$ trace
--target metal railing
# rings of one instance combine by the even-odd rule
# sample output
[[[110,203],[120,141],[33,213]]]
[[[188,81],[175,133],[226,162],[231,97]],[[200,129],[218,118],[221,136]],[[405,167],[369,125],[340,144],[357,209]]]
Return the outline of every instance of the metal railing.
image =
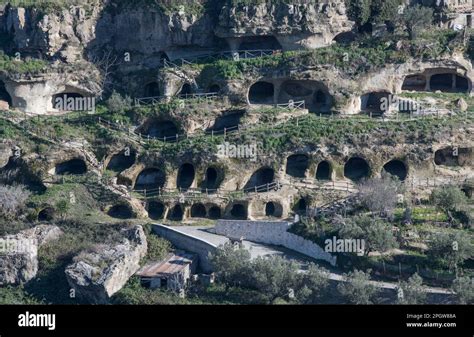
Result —
[[[152,106],[160,104],[165,102],[171,99],[189,100],[193,100],[198,102],[209,101],[214,101],[221,97],[226,97],[224,96],[219,96],[217,92],[209,92],[207,93],[201,93],[183,94],[175,96],[155,96],[149,97],[135,98],[134,101],[135,106],[148,106],[152,105]]]
[[[237,61],[245,59],[250,59],[271,56],[281,54],[282,50],[262,49],[257,50],[253,50],[229,51],[209,53],[195,56],[194,57],[180,58],[170,61],[166,59],[163,59],[163,66],[166,68],[177,68],[182,66],[189,65],[207,63],[213,62],[219,60],[230,60]]]

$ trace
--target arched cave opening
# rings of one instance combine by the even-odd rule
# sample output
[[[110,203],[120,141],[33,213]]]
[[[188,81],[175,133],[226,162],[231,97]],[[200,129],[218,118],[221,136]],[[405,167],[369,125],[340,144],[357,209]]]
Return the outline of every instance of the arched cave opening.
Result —
[[[274,179],[274,170],[270,168],[261,168],[255,172],[250,178],[246,184],[244,188],[244,190],[251,190],[264,185],[272,183]]]
[[[234,204],[230,212],[231,217],[238,220],[246,220],[248,216],[247,212],[247,208],[244,205],[240,204]]]
[[[55,174],[58,175],[81,175],[86,173],[87,171],[87,166],[84,160],[75,158],[77,159],[72,159],[68,161],[57,164],[55,168]]]
[[[147,210],[149,217],[150,218],[154,220],[158,220],[163,218],[165,210],[165,207],[163,203],[156,201],[149,201],[147,205]]]
[[[128,219],[133,218],[133,212],[130,206],[125,204],[119,204],[112,207],[111,207],[107,213],[109,216],[114,218],[121,219]]]
[[[386,92],[373,92],[365,94],[361,98],[361,111],[367,113],[371,113],[377,115],[381,115],[386,112],[389,107],[389,103],[390,103],[389,99],[390,93]]]
[[[465,77],[452,73],[445,73],[441,74],[435,74],[431,76],[430,81],[430,88],[432,91],[453,92],[468,92],[470,85],[469,80]]]
[[[386,172],[391,175],[397,177],[400,181],[404,181],[407,178],[408,174],[408,170],[404,162],[399,160],[391,160],[383,166],[383,171]]]
[[[334,41],[339,44],[349,44],[351,43],[356,39],[356,35],[352,32],[342,32],[335,36],[333,40]]]
[[[287,80],[281,85],[281,89],[278,96],[278,102],[283,104],[289,102],[290,100],[295,101],[305,101],[305,105],[309,112],[320,114],[325,114],[330,112],[333,104],[333,99],[328,90],[327,86],[322,82],[310,80]]]
[[[265,214],[267,217],[271,217],[280,218],[282,215],[282,206],[278,203],[271,201],[265,204]]]
[[[52,221],[55,217],[55,211],[53,207],[47,207],[43,209],[38,213],[38,218],[37,216],[38,221],[43,222],[47,222]]]
[[[300,178],[304,178],[309,165],[309,159],[307,155],[299,154],[295,154],[297,155],[292,155],[287,158],[286,173],[287,174],[293,177]]]
[[[159,83],[157,82],[151,82],[147,84],[146,84],[144,88],[144,93],[145,97],[156,97],[160,96],[160,90]]]
[[[318,164],[318,165],[316,173],[316,179],[322,181],[331,180],[332,171],[331,164],[327,161],[323,161]]]
[[[467,166],[472,165],[474,161],[474,152],[472,148],[445,147],[447,148],[438,149],[435,153],[435,165],[452,166],[450,167],[459,166]]]
[[[106,168],[108,170],[115,172],[121,172],[129,168],[135,163],[136,157],[136,152],[133,150],[124,150],[112,156]]]
[[[192,87],[190,83],[184,83],[179,93],[180,96],[184,96],[192,94]]]
[[[281,50],[282,47],[278,40],[273,36],[249,36],[243,38],[241,42],[239,47],[239,51],[252,50]]]
[[[7,102],[9,107],[13,106],[12,105],[12,99],[10,95],[6,89],[5,83],[2,81],[0,81],[0,101],[4,101]],[[0,106],[1,108],[1,104]]]
[[[164,137],[170,138],[171,137],[176,137],[179,131],[177,127],[174,122],[167,120],[159,120],[153,119],[145,122],[137,131],[141,134],[154,138],[164,139]]]
[[[410,75],[405,77],[402,87],[402,90],[417,91],[424,91],[426,88],[426,78],[425,76],[420,74],[415,74],[417,75]]]
[[[248,97],[250,104],[274,104],[274,86],[272,83],[261,81],[255,83],[250,87]]]
[[[188,163],[186,163],[181,166],[178,172],[177,181],[177,186],[178,188],[187,189],[191,187],[194,181],[195,177],[195,170],[193,165]]]
[[[220,116],[215,119],[214,124],[209,130],[210,131],[221,131],[225,129],[237,129],[240,124],[241,120],[245,113],[245,111],[237,111],[231,113]]]
[[[204,205],[200,203],[198,203],[191,206],[191,217],[196,218],[205,218],[206,216],[206,209]]]
[[[181,205],[177,204],[171,210],[168,216],[168,220],[175,221],[179,221],[183,220],[184,214],[184,213],[183,209]]]
[[[221,209],[217,206],[213,206],[209,208],[209,218],[214,220],[216,219],[220,219],[221,217]]]
[[[140,172],[136,180],[134,188],[136,190],[150,190],[154,189],[161,188],[165,185],[166,179],[166,175],[162,170],[155,168],[147,168]]]
[[[210,86],[208,90],[209,93],[219,93],[221,89],[219,85],[215,84],[214,84]]]
[[[347,161],[344,167],[344,176],[354,181],[358,181],[369,176],[370,172],[370,167],[366,160],[362,158],[358,157],[353,157]]]
[[[453,74],[451,73],[446,73],[444,74],[435,74],[431,76],[430,81],[430,86],[431,90],[436,91],[438,90],[443,91],[452,91],[453,87]]]
[[[203,189],[214,190],[218,189],[220,185],[222,178],[220,177],[218,169],[214,167],[208,167],[205,174],[205,178],[203,182],[202,187]]]

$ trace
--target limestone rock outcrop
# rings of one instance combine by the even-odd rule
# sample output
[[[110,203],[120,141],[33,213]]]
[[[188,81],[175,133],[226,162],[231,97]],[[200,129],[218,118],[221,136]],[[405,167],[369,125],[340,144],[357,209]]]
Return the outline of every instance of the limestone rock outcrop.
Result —
[[[107,303],[110,297],[124,286],[127,281],[140,267],[140,260],[146,255],[147,249],[147,243],[145,234],[141,226],[137,226],[123,231],[125,237],[123,241],[116,245],[107,245],[99,247],[94,251],[81,253],[75,258],[75,262],[67,267],[65,272],[69,284],[75,291],[77,296],[91,303],[98,304],[102,304]]]
[[[15,235],[8,235],[0,238],[0,285],[11,284],[18,284],[25,283],[34,278],[38,270],[38,261],[37,256],[39,247],[49,242],[57,239],[62,235],[62,231],[56,226],[44,225],[40,225],[31,229],[25,230]]]
[[[216,29],[216,35],[223,38],[238,38],[248,36],[275,36],[284,49],[288,50],[306,48],[316,48],[329,45],[338,34],[352,30],[354,23],[348,19],[344,1],[331,1],[330,4],[318,3],[297,4],[271,3],[264,2],[259,4],[253,5],[224,6],[219,17],[219,23]]]

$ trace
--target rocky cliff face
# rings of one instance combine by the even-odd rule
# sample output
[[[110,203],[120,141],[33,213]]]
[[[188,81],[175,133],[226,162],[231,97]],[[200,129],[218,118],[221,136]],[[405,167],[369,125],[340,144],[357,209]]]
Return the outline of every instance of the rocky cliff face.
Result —
[[[285,49],[314,48],[329,44],[337,34],[351,30],[353,23],[347,19],[344,1],[335,1],[330,4],[303,4],[265,3],[248,6],[224,6],[219,10],[196,12],[188,10],[166,12],[158,7],[143,7],[124,10],[117,10],[113,1],[106,2],[94,1],[88,5],[72,7],[45,13],[33,8],[7,7],[0,20],[1,29],[12,38],[12,49],[28,54],[39,55],[51,58],[59,58],[67,62],[74,62],[83,55],[85,51],[109,48],[118,52],[129,52],[135,59],[165,52],[170,59],[200,52],[204,49],[215,48],[220,41],[215,37],[225,38],[232,48],[237,44],[233,39],[249,36],[275,36]]]
[[[351,30],[354,23],[349,20],[346,14],[346,9],[343,1],[331,1],[330,4],[321,3],[301,4],[287,4],[280,2],[275,4],[269,3],[264,3],[256,5],[226,6],[222,9],[216,31],[217,36],[225,38],[240,38],[248,36],[270,35],[276,37],[284,49],[316,48],[330,44],[333,39],[337,34]]]
[[[112,246],[107,246],[101,247],[94,252],[84,253],[77,256],[74,263],[66,268],[66,276],[69,284],[75,290],[77,295],[91,303],[102,304],[107,303],[109,298],[123,287],[128,280],[139,268],[140,260],[146,255],[147,249],[147,244],[146,237],[141,226],[137,226],[124,232],[125,239],[119,244]]]
[[[27,282],[35,277],[38,270],[38,263],[37,256],[38,248],[47,243],[58,238],[62,235],[62,231],[57,226],[42,225],[37,226],[37,227],[23,231],[15,235],[10,235],[0,238],[0,285],[11,284],[18,284]]]

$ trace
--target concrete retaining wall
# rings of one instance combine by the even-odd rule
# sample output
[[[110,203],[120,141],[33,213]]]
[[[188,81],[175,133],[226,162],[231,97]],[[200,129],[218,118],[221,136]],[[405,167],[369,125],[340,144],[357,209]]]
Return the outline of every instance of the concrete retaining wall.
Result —
[[[327,262],[334,266],[336,265],[336,257],[326,252],[320,246],[313,242],[291,233],[287,231],[291,225],[289,222],[273,221],[251,221],[229,220],[219,220],[215,228],[215,234],[222,235],[232,239],[238,239],[242,238],[245,240],[266,244],[282,246],[318,260],[322,260]]]
[[[194,236],[186,233],[180,232],[179,230],[166,226],[159,224],[153,224],[153,232],[159,236],[165,239],[170,241],[175,247],[197,254],[199,257],[199,261],[198,266],[203,272],[208,273],[212,272],[212,266],[209,261],[209,253],[214,252],[217,248],[217,246],[200,238]]]

